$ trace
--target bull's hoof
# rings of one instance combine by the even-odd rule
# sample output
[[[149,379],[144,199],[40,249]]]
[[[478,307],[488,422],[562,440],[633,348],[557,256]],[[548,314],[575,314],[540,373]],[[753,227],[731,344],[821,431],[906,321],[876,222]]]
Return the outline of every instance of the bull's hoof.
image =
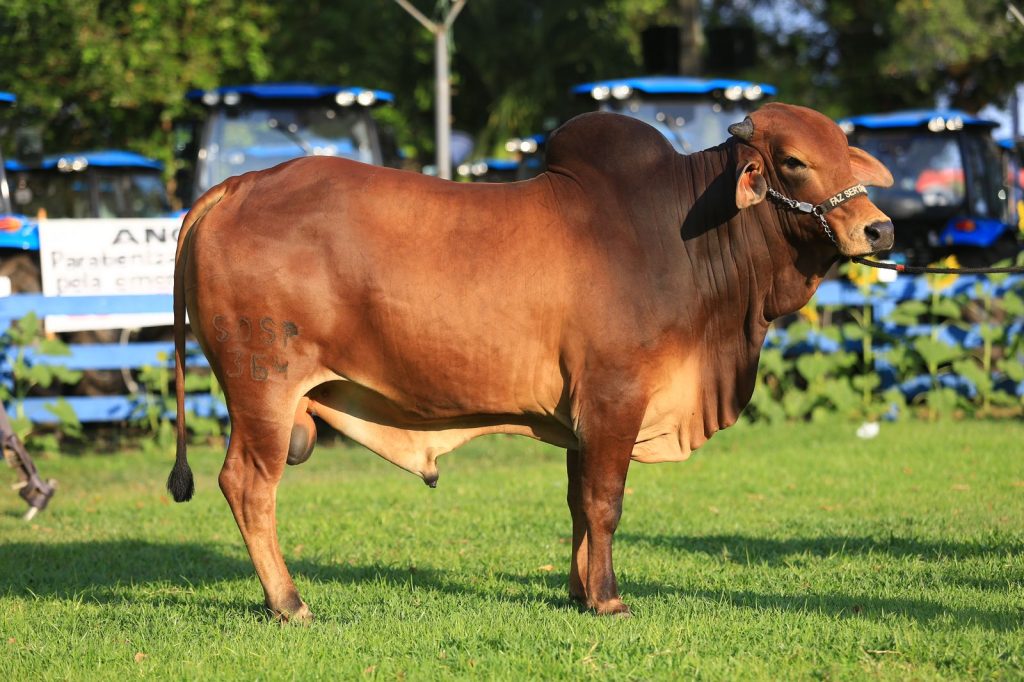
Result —
[[[298,609],[286,610],[276,609],[268,605],[266,605],[273,618],[276,622],[300,625],[310,625],[314,620],[314,616],[308,606],[303,601]]]
[[[631,617],[631,612],[629,607],[620,599],[614,599],[590,605],[597,615],[608,616],[617,616],[626,618]]]

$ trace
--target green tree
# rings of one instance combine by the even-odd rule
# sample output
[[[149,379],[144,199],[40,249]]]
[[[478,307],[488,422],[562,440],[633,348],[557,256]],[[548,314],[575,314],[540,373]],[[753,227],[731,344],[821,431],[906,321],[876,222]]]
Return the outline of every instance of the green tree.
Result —
[[[22,121],[41,123],[46,133],[46,149],[51,151],[106,146],[126,147],[167,161],[171,153],[169,134],[173,119],[184,111],[186,90],[193,87],[212,87],[231,80],[266,79],[272,72],[263,50],[272,37],[273,12],[269,3],[243,0],[1,0],[0,7],[0,60],[5,66],[0,72],[0,89],[12,90],[19,96]]]
[[[1004,104],[1018,82],[1024,81],[1024,27],[1007,16],[1007,3],[999,0],[785,0],[713,0],[709,9],[712,22],[752,22],[758,30],[761,46],[760,59],[754,73],[780,86],[780,98],[818,108],[832,115],[931,105],[937,96],[945,96],[953,106],[974,112],[989,103]]]

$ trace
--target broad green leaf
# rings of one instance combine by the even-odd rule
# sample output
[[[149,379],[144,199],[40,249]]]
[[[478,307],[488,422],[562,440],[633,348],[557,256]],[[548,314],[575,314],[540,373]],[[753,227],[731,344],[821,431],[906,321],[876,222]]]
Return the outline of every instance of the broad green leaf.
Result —
[[[1020,295],[1013,291],[1007,291],[1004,295],[1001,300],[1003,308],[1009,316],[1019,318],[1024,317],[1024,299]]]
[[[66,357],[71,355],[71,351],[67,344],[58,339],[41,339],[38,344],[38,348],[39,352],[49,356],[62,357]]]
[[[997,368],[1011,380],[1018,383],[1024,380],[1024,365],[1019,358],[1003,358],[997,362]]]
[[[939,340],[934,340],[929,337],[925,336],[916,338],[912,343],[913,347],[930,366],[939,367],[963,356],[965,352],[963,349],[953,346]]]
[[[966,358],[953,362],[952,367],[953,371],[957,374],[972,382],[982,396],[988,395],[991,391],[993,383],[991,377],[987,375],[977,361],[971,358]]]
[[[858,341],[864,338],[865,334],[863,328],[858,324],[853,322],[849,322],[842,325],[842,334],[844,338],[853,341]]]
[[[889,320],[897,324],[908,325],[912,325],[918,323],[921,317],[928,313],[928,305],[922,301],[910,300],[899,304],[889,317]]]
[[[983,340],[995,343],[1001,340],[1005,334],[1005,328],[998,325],[984,323],[979,326],[979,334]]]
[[[962,318],[961,306],[953,298],[940,298],[936,303],[932,309],[933,314],[950,319],[958,320]]]
[[[834,362],[830,360],[828,356],[818,352],[815,352],[799,356],[796,361],[796,367],[801,376],[811,385],[825,375],[828,371],[834,367]]]
[[[858,391],[868,390],[872,391],[880,386],[881,380],[878,374],[871,373],[854,376],[851,380],[852,384]]]
[[[813,328],[807,321],[799,320],[788,326],[786,330],[789,344],[792,345],[805,341]]]

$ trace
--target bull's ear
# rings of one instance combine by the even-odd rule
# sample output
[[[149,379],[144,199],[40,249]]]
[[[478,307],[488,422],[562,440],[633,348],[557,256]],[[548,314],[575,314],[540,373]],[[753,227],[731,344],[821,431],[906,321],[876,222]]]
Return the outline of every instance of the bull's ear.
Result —
[[[751,147],[740,145],[737,166],[736,193],[736,205],[738,209],[743,209],[757,204],[764,200],[767,190],[767,183],[763,176],[763,160],[760,154]]]
[[[889,170],[879,161],[867,152],[854,146],[849,146],[849,157],[854,177],[861,184],[885,188],[893,185],[894,180]]]

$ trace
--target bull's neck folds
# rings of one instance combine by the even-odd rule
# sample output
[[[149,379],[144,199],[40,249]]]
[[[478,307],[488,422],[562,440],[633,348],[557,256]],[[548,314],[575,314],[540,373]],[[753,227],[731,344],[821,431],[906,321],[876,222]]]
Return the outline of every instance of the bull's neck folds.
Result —
[[[809,219],[783,210],[767,199],[752,207],[742,210],[735,209],[736,168],[735,141],[731,140],[721,145],[698,153],[677,156],[675,178],[680,205],[681,233],[686,253],[695,271],[702,271],[713,290],[712,294],[721,304],[747,315],[748,322],[764,329],[773,319],[796,311],[808,302],[825,274],[838,257],[835,248]],[[766,179],[770,186],[785,187],[768,162]]]

